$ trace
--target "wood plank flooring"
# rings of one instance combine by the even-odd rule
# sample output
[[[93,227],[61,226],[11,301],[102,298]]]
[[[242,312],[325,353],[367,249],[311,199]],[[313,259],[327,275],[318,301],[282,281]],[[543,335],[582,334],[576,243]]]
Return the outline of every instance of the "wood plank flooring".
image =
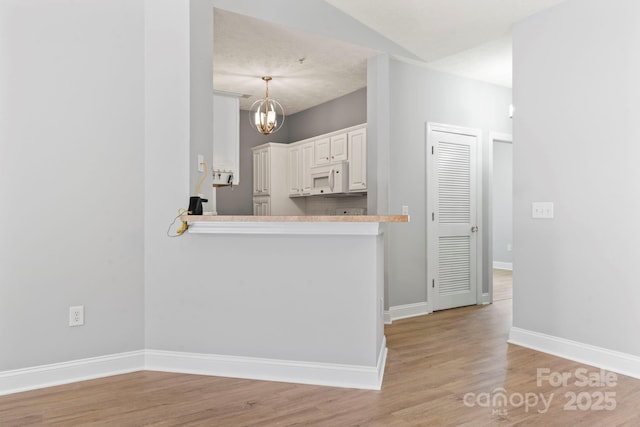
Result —
[[[389,352],[382,391],[370,391],[145,371],[0,397],[0,426],[283,426],[306,425],[329,426],[499,426],[522,425],[558,426],[640,426],[640,381],[619,375],[616,385],[583,387],[576,386],[576,370],[582,368],[592,375],[599,373],[597,369],[506,343],[511,320],[511,300],[504,299],[487,306],[472,306],[394,322],[386,328]],[[554,386],[545,380],[538,386],[536,378],[538,368],[571,376],[566,386]],[[508,404],[499,407],[499,399],[491,402],[503,390]],[[547,412],[540,396],[551,402]],[[575,410],[571,410],[573,392],[576,397]],[[613,410],[596,409],[616,404]]]
[[[493,269],[493,301],[501,301],[507,299],[512,299],[512,272],[508,270]]]

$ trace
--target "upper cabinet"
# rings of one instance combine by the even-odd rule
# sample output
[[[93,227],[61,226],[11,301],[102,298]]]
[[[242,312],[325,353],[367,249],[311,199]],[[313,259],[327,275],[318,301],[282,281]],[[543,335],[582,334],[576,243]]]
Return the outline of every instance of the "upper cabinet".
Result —
[[[348,136],[347,132],[341,134],[335,135],[330,138],[330,152],[331,162],[343,161],[348,160],[348,142],[347,144]]]
[[[362,128],[348,132],[348,147],[349,167],[349,192],[362,192],[367,190],[367,155],[366,132],[366,128]]]
[[[232,94],[220,93],[215,92],[213,96],[213,162],[211,166],[211,171],[214,172],[214,185],[227,185],[231,183],[227,179],[230,173],[233,176],[232,185],[239,185],[239,97]],[[222,177],[222,182],[216,182],[216,176]],[[216,175],[215,172],[221,173]]]
[[[311,195],[311,167],[327,165],[338,162],[347,161],[349,165],[349,181],[348,192],[367,192],[367,185],[366,124],[363,124],[306,140],[289,144],[288,163],[288,192],[290,197],[305,196]]]
[[[314,165],[324,165],[330,163],[331,149],[331,141],[329,137],[324,138],[319,138],[315,140],[314,147]]]
[[[314,146],[314,166],[319,166],[328,164],[339,161],[348,160],[348,147],[347,140],[348,136],[347,133],[342,133],[334,135],[316,138]]]

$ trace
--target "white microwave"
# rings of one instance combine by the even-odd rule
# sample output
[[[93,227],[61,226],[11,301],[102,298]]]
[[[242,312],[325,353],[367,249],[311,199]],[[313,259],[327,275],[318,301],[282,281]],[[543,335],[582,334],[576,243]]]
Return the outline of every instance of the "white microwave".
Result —
[[[348,192],[348,162],[343,161],[341,162],[333,163],[326,165],[318,166],[311,168],[311,194],[314,195],[331,194],[344,193]]]

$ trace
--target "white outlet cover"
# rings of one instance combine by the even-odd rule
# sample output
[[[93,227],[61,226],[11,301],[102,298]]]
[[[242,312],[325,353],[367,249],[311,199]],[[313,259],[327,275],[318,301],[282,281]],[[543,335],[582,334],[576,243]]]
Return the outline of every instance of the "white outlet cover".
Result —
[[[539,219],[554,219],[554,206],[553,202],[532,202],[532,218]]]
[[[69,326],[80,326],[84,325],[84,306],[73,306],[69,307]]]

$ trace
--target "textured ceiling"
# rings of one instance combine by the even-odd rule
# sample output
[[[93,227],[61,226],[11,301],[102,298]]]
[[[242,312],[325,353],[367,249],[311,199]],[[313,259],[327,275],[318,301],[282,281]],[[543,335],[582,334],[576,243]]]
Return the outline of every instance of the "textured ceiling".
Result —
[[[226,11],[215,9],[214,44],[214,87],[218,90],[250,95],[241,101],[241,108],[248,109],[254,100],[264,97],[265,86],[260,76],[271,74],[270,95],[282,103],[287,114],[292,114],[352,92],[366,86],[366,60],[379,51]],[[325,0],[331,5],[400,46],[422,60],[429,67],[446,72],[509,87],[511,86],[511,28],[514,23],[530,15],[560,3],[565,0]]]
[[[269,84],[270,95],[284,106],[286,114],[292,114],[350,93],[366,86],[366,64],[369,57],[377,55],[378,51],[292,29],[233,13],[215,9],[214,42],[214,89],[251,96],[241,100],[241,109],[248,109],[254,101],[265,96],[265,84],[260,78],[266,74],[274,78]]]

